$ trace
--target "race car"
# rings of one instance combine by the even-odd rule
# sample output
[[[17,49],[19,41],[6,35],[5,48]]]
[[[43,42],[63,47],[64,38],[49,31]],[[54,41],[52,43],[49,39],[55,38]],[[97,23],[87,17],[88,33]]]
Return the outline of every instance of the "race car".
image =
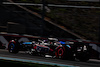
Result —
[[[8,45],[8,49],[10,53],[18,53],[19,50],[23,50],[28,51],[29,54],[33,55],[37,55],[41,56],[50,55],[50,56],[62,59],[74,60],[77,59],[81,61],[88,61],[90,57],[90,51],[89,53],[90,49],[90,48],[88,44],[81,42],[76,41],[76,42],[67,41],[63,41],[53,40],[52,38],[48,40],[40,40],[37,42],[38,41],[26,42],[22,42],[18,43],[20,42],[13,40],[10,41]]]

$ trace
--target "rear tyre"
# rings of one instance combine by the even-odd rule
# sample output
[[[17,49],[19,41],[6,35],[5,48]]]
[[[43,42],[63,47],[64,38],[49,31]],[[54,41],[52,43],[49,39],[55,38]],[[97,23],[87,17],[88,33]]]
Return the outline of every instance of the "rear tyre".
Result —
[[[18,47],[15,43],[10,43],[8,47],[9,52],[12,53],[18,53],[19,52]]]

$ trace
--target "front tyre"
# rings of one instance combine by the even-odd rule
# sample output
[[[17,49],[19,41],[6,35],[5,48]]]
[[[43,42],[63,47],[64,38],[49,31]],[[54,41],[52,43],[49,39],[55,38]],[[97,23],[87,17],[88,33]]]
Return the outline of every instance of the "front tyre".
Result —
[[[56,51],[56,57],[61,59],[64,58],[64,50],[61,46],[61,48],[58,48]]]
[[[62,47],[58,48],[55,54],[57,58],[60,58],[64,60],[73,60],[74,62],[75,59],[74,54],[70,49]]]

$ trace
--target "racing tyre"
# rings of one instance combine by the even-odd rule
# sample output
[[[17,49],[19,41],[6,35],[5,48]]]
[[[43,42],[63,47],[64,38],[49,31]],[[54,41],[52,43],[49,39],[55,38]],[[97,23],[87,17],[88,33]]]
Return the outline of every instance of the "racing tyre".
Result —
[[[70,60],[74,61],[75,59],[75,57],[74,57],[72,52],[71,51],[66,49],[64,51],[64,48],[60,47],[62,48],[58,48],[56,52],[56,57],[59,58],[63,59],[64,60]]]
[[[56,51],[56,57],[62,59],[64,58],[64,50],[61,46],[61,48],[58,48]]]
[[[10,43],[8,47],[9,52],[12,53],[18,53],[19,52],[18,47],[15,43]]]

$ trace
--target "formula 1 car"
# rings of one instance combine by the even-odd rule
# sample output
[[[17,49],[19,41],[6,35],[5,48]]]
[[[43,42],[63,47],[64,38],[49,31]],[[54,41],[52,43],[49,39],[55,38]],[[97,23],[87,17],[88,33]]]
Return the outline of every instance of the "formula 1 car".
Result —
[[[41,56],[50,55],[50,56],[62,59],[74,60],[77,59],[81,61],[88,61],[90,57],[90,51],[89,53],[90,50],[90,46],[89,48],[88,44],[81,42],[76,42],[64,41],[66,42],[62,41],[55,41],[53,40],[49,41],[45,42],[47,41],[43,41],[35,42],[37,41],[29,42],[23,42],[19,43],[18,41],[11,40],[8,45],[8,49],[10,53],[18,53],[18,51],[24,49],[22,50],[28,51],[29,54],[34,55],[40,55]]]

